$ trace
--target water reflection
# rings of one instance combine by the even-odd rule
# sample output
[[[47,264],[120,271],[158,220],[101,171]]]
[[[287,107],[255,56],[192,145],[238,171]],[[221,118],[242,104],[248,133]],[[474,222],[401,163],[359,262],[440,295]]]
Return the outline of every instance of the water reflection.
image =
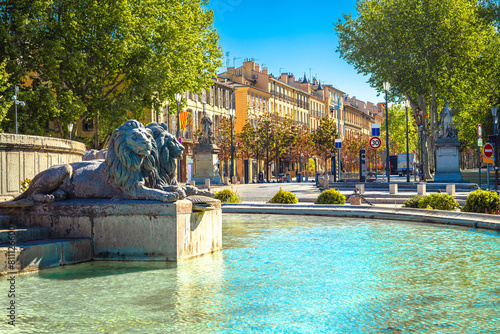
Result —
[[[177,263],[97,262],[46,270],[37,274],[17,276],[19,326],[14,331],[25,333],[93,333],[101,331],[135,333],[240,333],[261,332],[284,333],[431,333],[494,332],[500,327],[500,280],[498,268],[500,258],[499,235],[495,233],[438,226],[406,224],[373,220],[348,220],[344,218],[282,216],[224,215],[224,251]],[[1,280],[0,289],[5,291],[7,281]],[[0,332],[12,329],[1,323]]]

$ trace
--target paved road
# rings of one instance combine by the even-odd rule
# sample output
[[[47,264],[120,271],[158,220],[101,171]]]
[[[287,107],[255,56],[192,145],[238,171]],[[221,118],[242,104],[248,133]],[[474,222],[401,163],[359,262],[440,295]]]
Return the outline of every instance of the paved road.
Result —
[[[301,183],[293,182],[288,183],[271,183],[243,184],[219,186],[213,186],[211,189],[212,192],[228,188],[233,190],[242,198],[243,202],[258,202],[263,203],[269,201],[279,189],[280,187],[284,190],[289,191],[295,194],[300,202],[314,202],[321,192],[314,182],[305,182]],[[367,200],[378,205],[383,205],[400,206],[407,199],[416,195],[416,191],[401,191],[396,195],[391,195],[388,190],[379,190],[375,191],[366,191],[364,195]],[[457,192],[456,197],[459,203],[463,205],[469,192]],[[350,195],[354,191],[353,190],[340,190],[345,196]]]

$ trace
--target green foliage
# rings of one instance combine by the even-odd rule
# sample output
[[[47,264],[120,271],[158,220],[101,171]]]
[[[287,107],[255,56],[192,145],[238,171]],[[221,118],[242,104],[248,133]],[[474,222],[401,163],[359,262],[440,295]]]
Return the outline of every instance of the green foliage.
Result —
[[[313,144],[314,150],[317,155],[321,156],[322,160],[325,161],[325,170],[327,169],[326,165],[326,161],[331,155],[331,151],[334,150],[335,144],[335,139],[338,138],[338,134],[336,125],[334,122],[332,117],[323,117],[320,121],[319,125],[315,132],[311,133],[311,140]]]
[[[485,119],[486,112],[492,105],[486,103],[486,95],[496,93],[494,103],[500,102],[500,86],[498,82],[500,71],[498,49],[499,34],[489,22],[481,17],[481,1],[467,0],[430,0],[426,1],[414,0],[358,0],[356,9],[358,13],[346,15],[338,21],[335,27],[339,42],[338,50],[343,58],[355,67],[358,72],[370,76],[369,83],[382,92],[382,83],[386,81],[390,82],[389,99],[394,100],[409,98],[413,113],[419,108],[428,116],[424,121],[423,127],[427,134],[425,146],[426,174],[434,159],[434,143],[438,133],[439,111],[446,100],[450,100],[450,105],[456,112],[455,122],[458,121],[459,135],[473,143],[475,138],[475,125]]]
[[[29,187],[32,181],[32,179],[30,179],[26,178],[26,179],[20,182],[21,186],[21,191],[22,193],[26,191]]]
[[[241,199],[239,195],[238,196],[236,192],[234,192],[230,189],[225,189],[215,192],[214,197],[214,198],[220,200],[221,202],[228,203],[240,203]]]
[[[279,190],[273,197],[269,202],[271,203],[288,204],[297,204],[298,202],[296,195],[288,191],[283,191],[281,187],[280,186]]]
[[[404,202],[403,207],[413,208],[430,209],[440,210],[453,211],[459,208],[459,204],[454,197],[446,193],[431,193],[431,194],[424,196],[417,195],[408,199],[408,200]]]
[[[11,92],[8,91],[9,87],[8,82],[9,75],[6,71],[6,60],[0,63],[0,132],[4,132],[1,126],[1,124],[13,102],[10,98],[14,93],[14,89],[11,89]]]
[[[315,204],[345,204],[346,198],[340,191],[333,189],[329,189],[324,191],[318,196],[318,197],[315,202]]]
[[[493,191],[479,189],[472,192],[467,196],[466,202],[461,211],[468,212],[485,213],[494,214],[498,214],[500,211],[500,195]]]
[[[432,193],[423,197],[419,202],[419,208],[431,209],[440,210],[453,211],[459,208],[459,205],[455,198],[446,193]]]
[[[402,207],[415,208],[419,208],[419,204],[421,200],[423,197],[420,195],[416,195],[406,200],[402,206]]]
[[[21,96],[27,105],[19,115],[20,133],[31,134],[41,132],[48,120],[58,123],[61,136],[67,129],[65,124],[86,118],[98,120],[100,143],[119,125],[129,118],[144,119],[144,109],[160,110],[167,101],[174,102],[174,92],[191,91],[198,92],[210,85],[211,80],[221,63],[222,50],[218,44],[219,37],[213,26],[213,12],[208,9],[204,0],[134,0],[91,2],[84,0],[25,1],[15,0],[5,0],[0,9],[0,48],[7,61],[7,72],[13,74],[9,81],[21,85]],[[11,126],[13,108],[10,109],[6,125]]]

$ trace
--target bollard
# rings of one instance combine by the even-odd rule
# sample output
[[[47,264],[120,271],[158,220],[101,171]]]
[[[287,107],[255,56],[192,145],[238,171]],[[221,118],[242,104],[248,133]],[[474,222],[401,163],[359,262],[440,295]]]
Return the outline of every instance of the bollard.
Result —
[[[237,184],[238,183],[237,178],[237,176],[233,176],[232,179],[232,184]]]
[[[363,184],[356,184],[355,187],[358,191],[359,193],[363,194],[365,191],[365,185]]]
[[[350,205],[361,205],[361,198],[357,196],[351,196],[350,198],[349,196],[349,201]]]
[[[240,184],[245,184],[245,177],[243,176],[244,177],[240,177]]]
[[[417,187],[417,194],[423,196],[427,195],[426,194],[426,184],[418,184]]]
[[[196,184],[196,182],[194,181],[190,181],[190,185],[193,186],[197,185]]]
[[[398,194],[398,184],[395,184],[393,183],[389,185],[389,188],[390,194]]]
[[[208,189],[210,192],[210,179],[205,179],[205,185]]]
[[[332,175],[327,176],[329,177],[329,182],[334,182],[334,176]]]
[[[224,178],[224,184],[227,185],[229,184],[229,179],[226,175]]]
[[[448,184],[450,185],[446,185],[446,192],[451,196],[455,196],[455,185],[453,184]]]

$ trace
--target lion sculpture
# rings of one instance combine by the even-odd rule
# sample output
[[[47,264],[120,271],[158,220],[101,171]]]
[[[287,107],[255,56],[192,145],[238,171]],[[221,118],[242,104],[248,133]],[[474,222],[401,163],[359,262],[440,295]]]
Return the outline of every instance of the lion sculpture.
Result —
[[[156,143],[149,130],[136,120],[129,120],[113,132],[109,142],[108,149],[105,160],[84,161],[54,166],[36,175],[32,181],[28,189],[13,201],[16,201],[29,198],[37,202],[51,202],[55,200],[78,198],[91,199],[122,199],[155,200],[166,202],[173,202],[179,199],[179,193],[167,191],[146,186],[146,178],[155,173],[156,167],[155,154],[150,154],[156,151]]]
[[[184,148],[172,134],[168,132],[166,123],[150,123],[145,127],[150,130],[156,143],[157,153],[152,153],[156,162],[157,167],[155,172],[149,173],[149,177],[146,177],[146,184],[151,187],[164,190],[177,192],[181,198],[193,195],[199,195],[211,197],[215,195],[208,191],[202,191],[193,186],[189,186],[181,187],[177,180],[175,175],[176,167],[176,159],[181,159],[184,149]]]

